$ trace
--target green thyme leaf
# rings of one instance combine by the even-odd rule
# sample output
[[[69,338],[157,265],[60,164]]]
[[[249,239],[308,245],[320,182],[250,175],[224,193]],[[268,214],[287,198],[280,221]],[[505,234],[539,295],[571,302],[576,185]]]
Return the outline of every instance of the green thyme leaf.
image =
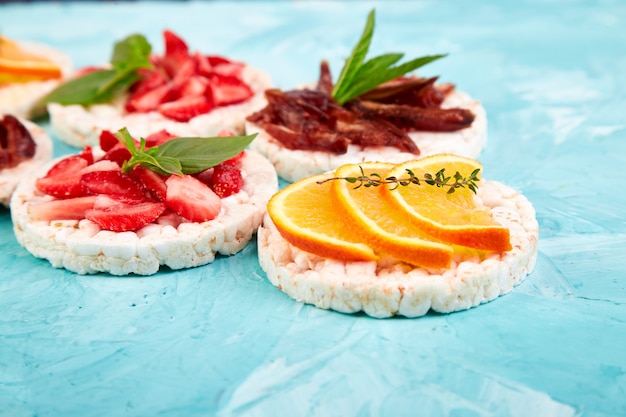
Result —
[[[126,127],[115,133],[116,138],[131,152],[131,158],[125,162],[122,168],[124,172],[129,172],[137,164],[163,175],[174,175],[193,174],[203,171],[235,156],[245,149],[256,136],[256,134],[245,136],[215,137],[183,137],[170,140],[160,145],[145,149],[145,139],[140,139],[140,144],[138,148]]]
[[[398,62],[405,56],[401,53],[389,53],[364,61],[370,46],[375,24],[375,10],[373,9],[368,15],[364,30],[359,40],[345,63],[337,82],[332,90],[332,96],[339,104],[343,104],[369,91],[386,82],[399,77],[433,61],[446,56],[445,54],[420,57],[393,67]]]
[[[93,71],[63,83],[38,101],[31,110],[31,114],[35,117],[40,117],[45,115],[47,111],[46,106],[50,103],[59,103],[64,105],[77,104],[87,106],[92,104],[109,102],[118,96],[126,92],[139,78],[137,70],[141,68],[152,68],[149,59],[151,47],[143,35],[132,35],[115,44],[111,60],[112,69],[104,69]]]

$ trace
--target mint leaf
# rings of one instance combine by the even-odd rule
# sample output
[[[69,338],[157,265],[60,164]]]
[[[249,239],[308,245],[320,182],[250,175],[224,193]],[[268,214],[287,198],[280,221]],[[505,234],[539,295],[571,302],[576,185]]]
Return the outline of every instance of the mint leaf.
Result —
[[[47,104],[55,102],[65,105],[76,104],[87,106],[98,103],[106,103],[111,101],[116,97],[126,92],[139,78],[137,70],[141,68],[151,68],[150,58],[151,47],[143,35],[132,35],[115,44],[111,60],[112,69],[105,69],[93,71],[68,81],[60,85],[37,102],[31,110],[31,114],[35,117],[45,116]]]
[[[392,66],[402,59],[405,54],[397,53],[384,54],[365,61],[365,57],[369,49],[375,24],[375,10],[373,9],[368,15],[367,21],[364,30],[351,55],[346,61],[339,78],[334,87],[331,95],[339,104],[343,104],[367,92],[388,81],[395,79],[424,65],[447,55],[444,54],[420,57],[394,67]]]

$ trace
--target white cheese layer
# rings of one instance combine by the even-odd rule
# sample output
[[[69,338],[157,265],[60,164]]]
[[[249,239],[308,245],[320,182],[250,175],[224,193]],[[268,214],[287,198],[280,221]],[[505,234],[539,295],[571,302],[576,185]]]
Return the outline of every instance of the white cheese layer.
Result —
[[[51,159],[53,145],[52,141],[45,131],[37,125],[26,120],[20,119],[21,123],[27,128],[36,144],[36,148],[35,155],[31,159],[23,161],[17,166],[0,170],[0,204],[8,207],[10,200],[12,194],[19,182],[23,179],[33,175],[33,172],[37,171],[39,167]]]
[[[37,101],[55,88],[60,82],[60,80],[46,80],[44,81],[34,81],[23,83],[14,83],[0,86],[0,114],[11,114],[17,117],[26,119],[30,117],[30,110]],[[47,58],[56,63],[60,68],[64,78],[69,77],[73,70],[72,63],[70,57],[64,53],[44,45],[30,42],[19,42],[20,46],[25,50]]]
[[[375,147],[363,147],[355,145],[350,145],[347,153],[340,155],[325,151],[292,150],[285,147],[257,125],[246,122],[246,133],[260,133],[249,147],[264,155],[273,163],[279,176],[287,181],[294,182],[306,177],[334,170],[344,164],[371,161],[381,161],[397,163],[415,159],[417,155],[401,151],[394,147],[379,146]],[[441,153],[450,153],[476,159],[480,154],[487,141],[487,119],[485,110],[481,104],[466,94],[455,90],[442,104],[443,109],[457,107],[469,109],[474,113],[475,119],[470,127],[454,132],[412,132],[408,135],[414,140],[420,150],[420,157]]]
[[[271,164],[261,155],[253,151],[247,151],[243,159],[241,168],[245,183],[241,191],[222,200],[222,209],[215,219],[203,223],[183,222],[175,228],[164,219],[159,223],[153,223],[135,232],[117,233],[100,229],[96,224],[88,220],[72,221],[34,222],[29,217],[29,204],[40,202],[51,198],[37,193],[34,183],[36,178],[47,171],[42,170],[36,175],[20,183],[11,201],[11,213],[16,237],[19,243],[34,256],[46,259],[56,268],[63,268],[81,274],[107,272],[113,275],[125,275],[129,274],[148,275],[156,273],[161,265],[174,269],[194,267],[212,262],[217,254],[230,255],[240,251],[250,240],[262,221],[268,200],[278,189],[277,176]]]
[[[432,271],[399,263],[385,265],[374,262],[346,262],[320,257],[296,248],[284,240],[267,214],[258,232],[258,253],[260,265],[272,283],[295,300],[313,305],[346,313],[364,312],[372,317],[383,318],[398,315],[409,317],[418,317],[426,314],[429,310],[444,313],[467,309],[489,301],[509,292],[533,270],[536,261],[538,240],[538,225],[533,206],[526,198],[509,187],[494,181],[481,181],[477,198],[490,209],[491,216],[510,230],[512,250],[500,255],[495,254],[482,261],[469,259],[456,259],[447,271]]]
[[[125,126],[134,137],[145,137],[150,134],[164,129],[175,136],[193,136],[197,137],[216,136],[222,129],[227,129],[236,134],[244,134],[244,120],[247,115],[263,107],[265,102],[264,91],[272,85],[269,75],[246,65],[243,69],[243,79],[252,89],[255,95],[243,103],[215,108],[210,112],[193,118],[186,122],[178,122],[167,118],[155,111],[146,113],[127,113],[124,109],[125,97],[121,97],[115,103],[94,105],[87,107],[79,105],[61,105],[57,103],[52,103],[48,105],[51,126],[56,135],[63,141],[73,146],[80,147],[98,144],[100,132],[106,130],[115,132]]]

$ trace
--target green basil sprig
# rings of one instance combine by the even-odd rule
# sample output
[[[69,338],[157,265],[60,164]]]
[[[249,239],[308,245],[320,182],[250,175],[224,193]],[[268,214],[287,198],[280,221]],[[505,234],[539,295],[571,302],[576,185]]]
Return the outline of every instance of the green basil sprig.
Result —
[[[139,77],[137,70],[141,68],[152,68],[150,61],[151,46],[143,35],[134,34],[115,44],[111,59],[111,68],[92,71],[63,83],[37,102],[30,111],[34,117],[40,117],[46,114],[46,107],[48,103],[58,103],[66,105],[73,104],[78,104],[87,106],[92,104],[109,102],[121,94],[127,91],[130,87]]]
[[[331,95],[339,104],[343,104],[365,93],[386,82],[394,79],[433,61],[446,56],[445,54],[420,57],[394,67],[393,65],[400,61],[405,55],[401,53],[388,53],[365,61],[370,45],[375,25],[375,9],[369,13],[364,30],[359,40],[345,63],[338,80],[334,87]]]
[[[125,127],[124,128],[115,133],[116,138],[130,151],[132,157],[123,164],[122,171],[129,172],[137,164],[163,175],[173,175],[194,174],[212,167],[235,156],[245,149],[257,135],[218,137],[181,137],[170,140],[160,145],[145,149],[145,139],[141,138],[139,148]]]

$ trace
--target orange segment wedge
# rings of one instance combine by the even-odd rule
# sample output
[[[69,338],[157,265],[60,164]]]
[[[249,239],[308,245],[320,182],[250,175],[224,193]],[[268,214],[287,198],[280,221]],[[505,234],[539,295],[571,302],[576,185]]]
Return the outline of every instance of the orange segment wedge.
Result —
[[[0,84],[18,82],[26,82],[39,80],[56,79],[61,78],[62,74],[60,67],[52,61],[44,57],[29,52],[24,50],[15,42],[5,37],[0,36]]]
[[[410,264],[431,268],[446,268],[450,266],[453,250],[450,245],[438,242],[407,220],[403,211],[398,210],[380,195],[383,186],[373,187],[357,186],[353,183],[340,179],[332,181],[331,196],[344,223],[351,226],[354,231],[378,253],[382,255],[388,255]],[[378,174],[385,178],[389,170],[393,168],[394,164],[372,162],[340,166],[335,173],[336,178],[359,177],[362,168],[364,175]]]
[[[347,261],[375,261],[379,258],[369,246],[361,242],[360,236],[337,216],[331,200],[331,182],[317,183],[331,176],[322,174],[304,179],[286,186],[273,196],[268,203],[268,213],[276,227],[285,240],[297,247],[320,256]]]
[[[476,169],[482,169],[482,164],[475,160],[449,154],[438,154],[396,165],[386,175],[390,177],[406,178],[409,170],[421,180],[421,185],[412,184],[395,188],[389,185],[381,187],[384,198],[404,213],[407,220],[434,237],[450,243],[477,249],[501,252],[511,250],[509,229],[493,220],[486,208],[478,205],[471,190],[467,188],[456,188],[453,193],[448,193],[440,187],[428,185],[422,179],[429,173],[434,177],[443,167],[445,176],[453,177],[456,172],[467,178]]]

